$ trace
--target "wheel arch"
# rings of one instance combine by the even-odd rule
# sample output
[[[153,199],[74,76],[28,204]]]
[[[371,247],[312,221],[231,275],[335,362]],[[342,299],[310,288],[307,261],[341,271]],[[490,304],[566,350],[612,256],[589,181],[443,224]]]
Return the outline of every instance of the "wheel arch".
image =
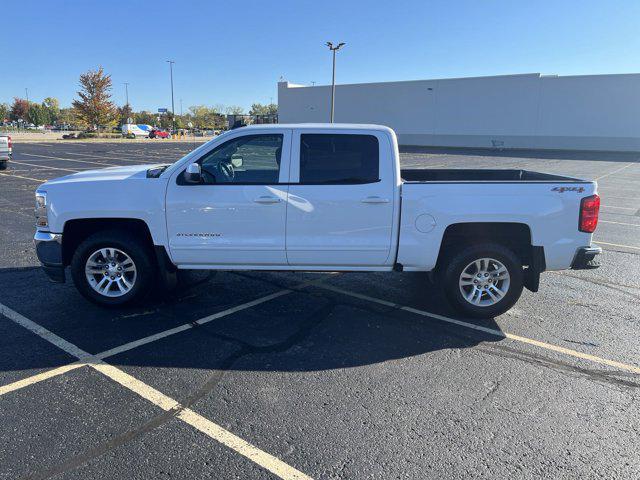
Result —
[[[62,243],[62,257],[63,265],[69,265],[75,251],[80,243],[93,234],[101,231],[114,230],[121,230],[134,235],[142,240],[144,244],[153,252],[154,245],[150,230],[146,222],[142,219],[122,218],[84,218],[82,219],[75,219],[66,221],[63,228]]]
[[[451,224],[447,227],[444,232],[436,265],[436,269],[441,268],[447,257],[458,248],[481,243],[496,243],[507,247],[517,255],[523,265],[530,265],[534,258],[531,229],[528,224],[511,222],[468,222]]]

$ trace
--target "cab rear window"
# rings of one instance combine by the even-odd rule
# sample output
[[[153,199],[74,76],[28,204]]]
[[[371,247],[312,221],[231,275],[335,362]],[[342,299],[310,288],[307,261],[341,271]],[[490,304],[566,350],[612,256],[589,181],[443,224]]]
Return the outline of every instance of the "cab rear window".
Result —
[[[371,183],[379,181],[379,150],[378,139],[372,135],[344,134],[302,134],[300,149],[300,183],[307,184],[356,184]]]

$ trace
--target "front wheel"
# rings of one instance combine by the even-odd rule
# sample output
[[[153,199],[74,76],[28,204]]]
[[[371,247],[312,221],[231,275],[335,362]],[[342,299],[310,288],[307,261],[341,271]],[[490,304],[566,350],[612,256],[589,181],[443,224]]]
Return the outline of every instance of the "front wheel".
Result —
[[[71,272],[74,283],[79,292],[86,298],[102,306],[113,307],[132,303],[141,299],[146,296],[152,286],[156,265],[152,262],[148,248],[136,238],[124,232],[118,231],[103,231],[90,236],[79,245],[74,254],[71,263]]]
[[[450,257],[444,272],[445,293],[454,307],[462,313],[472,317],[481,318],[491,318],[507,312],[517,301],[522,293],[523,285],[523,269],[521,261],[510,249],[498,244],[482,244],[482,245],[463,247],[459,249]]]

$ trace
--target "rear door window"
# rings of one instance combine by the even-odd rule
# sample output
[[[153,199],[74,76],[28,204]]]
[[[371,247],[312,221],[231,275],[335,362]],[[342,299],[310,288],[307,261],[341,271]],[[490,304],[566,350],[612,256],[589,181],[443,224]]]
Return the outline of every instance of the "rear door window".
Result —
[[[372,135],[344,134],[302,134],[300,149],[300,184],[358,184],[371,183],[379,181],[379,150],[378,139]]]

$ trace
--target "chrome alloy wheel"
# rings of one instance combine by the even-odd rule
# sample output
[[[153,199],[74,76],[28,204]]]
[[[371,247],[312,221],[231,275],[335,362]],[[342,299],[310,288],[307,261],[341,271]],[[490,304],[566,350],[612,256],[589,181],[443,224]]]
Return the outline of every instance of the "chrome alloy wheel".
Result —
[[[94,252],[89,256],[85,265],[85,273],[87,281],[92,288],[101,295],[108,297],[119,297],[128,293],[134,287],[137,276],[136,266],[131,257],[121,250],[111,247],[102,248]]]
[[[480,258],[468,264],[463,270],[459,279],[459,287],[463,297],[471,305],[483,307],[494,305],[503,299],[509,290],[510,282],[510,276],[506,267],[500,262],[492,258]]]

